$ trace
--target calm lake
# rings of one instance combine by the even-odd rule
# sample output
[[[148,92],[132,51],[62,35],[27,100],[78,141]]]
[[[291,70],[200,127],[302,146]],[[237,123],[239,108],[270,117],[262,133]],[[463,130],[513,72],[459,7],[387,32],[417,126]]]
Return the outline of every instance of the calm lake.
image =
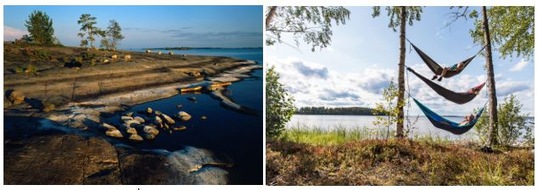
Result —
[[[229,172],[229,184],[263,184],[263,136],[263,92],[262,77],[263,73],[261,69],[253,71],[252,77],[234,83],[228,87],[226,95],[238,104],[251,108],[258,113],[253,115],[242,113],[223,107],[218,100],[207,94],[179,94],[169,98],[145,103],[134,106],[124,112],[105,119],[105,121],[118,122],[121,114],[128,112],[136,113],[150,107],[172,116],[183,110],[192,115],[192,119],[183,124],[188,128],[182,131],[177,131],[172,134],[162,133],[155,140],[136,143],[125,141],[124,143],[139,149],[164,149],[171,152],[181,150],[188,146],[207,149],[230,160],[234,165],[230,168],[222,168]],[[173,51],[177,54],[189,54],[219,56],[225,56],[256,61],[259,65],[263,65],[263,51],[260,47],[250,49],[206,49]],[[188,97],[196,97],[196,101],[189,101]],[[206,115],[205,120],[199,118]],[[176,107],[181,104],[181,108]]]
[[[287,124],[286,128],[315,128],[327,130],[331,130],[340,128],[349,129],[362,129],[374,132],[374,131],[379,132],[372,137],[384,138],[388,127],[375,126],[373,122],[377,119],[373,116],[338,115],[293,115],[291,119]],[[446,131],[435,128],[425,116],[410,116],[408,120],[412,123],[409,135],[410,138],[422,136],[429,136],[435,138],[454,140],[478,140],[475,128],[462,135],[455,135]],[[453,121],[462,121],[464,117],[446,117]],[[395,130],[395,125],[389,126],[390,134],[393,134]],[[528,118],[528,120],[533,122],[533,118]],[[407,126],[408,122],[403,126]],[[533,124],[534,123],[527,123],[533,125]]]

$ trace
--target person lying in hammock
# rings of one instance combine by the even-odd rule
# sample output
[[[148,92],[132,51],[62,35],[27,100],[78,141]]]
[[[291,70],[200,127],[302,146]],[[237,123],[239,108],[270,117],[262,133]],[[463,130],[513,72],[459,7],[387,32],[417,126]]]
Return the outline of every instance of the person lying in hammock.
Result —
[[[473,120],[474,120],[475,116],[473,114],[469,114],[471,115],[465,116],[463,121],[459,123],[459,126],[461,126],[465,125],[469,123]]]
[[[463,62],[461,62],[459,63],[454,65],[450,67],[444,67],[440,76],[439,78],[437,75],[433,76],[434,77],[430,80],[434,80],[438,78],[439,83],[446,74],[448,71],[457,72],[463,69],[464,65]]]
[[[476,94],[476,96],[479,92],[481,90],[476,87],[475,87],[471,88],[471,89],[467,91],[467,93],[472,94]]]

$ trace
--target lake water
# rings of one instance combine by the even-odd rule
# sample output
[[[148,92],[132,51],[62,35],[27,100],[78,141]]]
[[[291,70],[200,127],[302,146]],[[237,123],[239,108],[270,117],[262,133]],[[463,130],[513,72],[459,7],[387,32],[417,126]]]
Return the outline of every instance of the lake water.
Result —
[[[331,130],[339,128],[343,128],[348,130],[361,129],[369,131],[374,133],[373,137],[384,138],[388,128],[374,125],[376,118],[375,116],[338,115],[294,115],[287,124],[286,128],[303,128],[312,127],[327,130]],[[462,135],[455,135],[443,130],[434,127],[425,116],[410,116],[408,121],[413,124],[410,129],[409,137],[424,136],[430,136],[434,138],[439,138],[453,140],[477,140],[476,132],[473,129]],[[464,117],[446,117],[453,121],[462,121]],[[395,125],[391,125],[389,129],[393,137],[395,130]],[[408,122],[403,126],[407,127]]]
[[[232,168],[222,168],[229,172],[229,184],[263,184],[263,136],[263,99],[262,70],[255,70],[250,78],[234,83],[227,88],[227,95],[238,104],[246,106],[255,110],[259,113],[254,115],[242,113],[223,107],[219,101],[207,94],[179,94],[169,98],[145,103],[134,106],[127,111],[136,113],[150,107],[171,116],[175,115],[182,110],[192,115],[192,119],[183,123],[188,129],[181,131],[177,131],[171,134],[161,132],[154,140],[137,143],[124,142],[129,145],[141,149],[165,149],[169,151],[176,151],[188,146],[207,149],[223,157],[231,159],[234,164]],[[259,65],[263,65],[263,53],[262,48],[256,49],[210,49],[173,51],[177,54],[189,54],[219,56],[225,56],[256,61]],[[118,122],[121,113],[105,119],[105,121]],[[197,97],[195,102],[188,100],[189,97]],[[200,116],[206,116],[207,120],[202,120]],[[183,105],[179,109],[177,105]]]

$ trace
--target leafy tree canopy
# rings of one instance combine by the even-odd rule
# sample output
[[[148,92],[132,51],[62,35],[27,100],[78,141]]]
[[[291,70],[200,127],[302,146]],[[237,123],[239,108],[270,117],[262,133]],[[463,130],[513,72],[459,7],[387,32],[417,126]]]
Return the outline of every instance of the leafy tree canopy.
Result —
[[[270,35],[267,35],[266,45],[272,45],[276,43],[282,43],[281,36],[284,33],[292,33],[297,47],[299,44],[299,39],[312,46],[312,51],[316,51],[316,47],[320,49],[325,48],[330,45],[332,33],[331,28],[333,24],[345,24],[348,19],[350,19],[350,11],[343,7],[331,7],[309,6],[285,6],[283,7],[271,6],[267,12],[266,21],[266,29]]]

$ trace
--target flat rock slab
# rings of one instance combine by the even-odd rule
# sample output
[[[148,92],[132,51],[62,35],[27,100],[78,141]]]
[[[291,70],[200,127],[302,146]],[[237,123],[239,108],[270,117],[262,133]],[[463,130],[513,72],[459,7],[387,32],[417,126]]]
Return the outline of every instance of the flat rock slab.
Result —
[[[5,184],[21,184],[30,185],[53,184],[121,184],[119,165],[115,148],[109,143],[101,138],[92,137],[88,139],[77,135],[47,135],[34,137],[24,140],[13,141],[5,142],[4,181]]]

